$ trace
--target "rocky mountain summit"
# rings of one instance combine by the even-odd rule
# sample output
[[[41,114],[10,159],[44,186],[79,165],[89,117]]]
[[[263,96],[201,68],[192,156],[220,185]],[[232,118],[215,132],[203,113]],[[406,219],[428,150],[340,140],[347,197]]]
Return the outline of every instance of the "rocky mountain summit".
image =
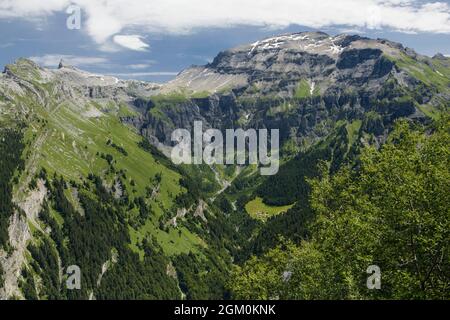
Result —
[[[234,88],[259,89],[258,93],[269,94],[275,92],[286,97],[294,95],[298,82],[303,79],[315,85],[313,91],[317,93],[324,93],[336,84],[357,86],[361,84],[376,85],[376,79],[381,80],[393,71],[394,62],[404,57],[415,59],[420,58],[417,54],[399,44],[385,40],[375,40],[354,35],[340,35],[333,37],[321,32],[306,32],[269,38],[222,52],[209,65],[188,69],[181,73],[179,77],[167,85],[168,88],[189,88],[195,91],[219,91]],[[397,72],[400,79],[406,76]],[[251,90],[245,92],[250,94]]]
[[[270,38],[222,52],[209,65],[192,67],[180,73],[177,78],[161,87],[159,94],[168,95],[178,92],[188,100],[176,103],[178,109],[175,113],[163,104],[150,102],[147,106],[149,112],[145,116],[143,127],[165,144],[169,143],[167,135],[171,127],[185,127],[195,118],[200,118],[210,124],[220,128],[231,126],[283,128],[284,139],[302,140],[306,136],[315,140],[321,133],[310,131],[325,120],[347,120],[363,118],[365,113],[372,111],[379,113],[384,124],[400,116],[420,118],[449,102],[449,59],[442,56],[431,58],[420,55],[398,43],[380,39],[375,40],[353,35],[340,35],[333,37],[321,32],[307,32]],[[168,121],[159,121],[157,114],[168,114]]]

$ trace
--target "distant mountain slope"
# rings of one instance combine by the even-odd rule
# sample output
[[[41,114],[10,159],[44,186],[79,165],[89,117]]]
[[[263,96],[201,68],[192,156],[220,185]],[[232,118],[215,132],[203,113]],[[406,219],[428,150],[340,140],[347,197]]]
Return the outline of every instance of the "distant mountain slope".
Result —
[[[357,36],[341,35],[333,37],[323,33],[312,33],[308,32],[281,36],[267,39],[222,52],[209,65],[193,67],[181,72],[177,78],[154,91],[155,96],[150,95],[134,103],[144,114],[138,118],[130,118],[129,122],[142,129],[144,134],[166,144],[170,144],[170,133],[173,128],[184,127],[191,128],[194,119],[200,119],[212,127],[223,129],[229,127],[280,128],[283,141],[293,140],[300,145],[316,141],[329,133],[333,124],[340,120],[362,120],[367,112],[373,111],[380,115],[384,126],[399,117],[423,119],[434,116],[438,109],[448,105],[450,97],[449,59],[441,55],[431,58],[420,55],[400,44],[384,40],[375,40]]]

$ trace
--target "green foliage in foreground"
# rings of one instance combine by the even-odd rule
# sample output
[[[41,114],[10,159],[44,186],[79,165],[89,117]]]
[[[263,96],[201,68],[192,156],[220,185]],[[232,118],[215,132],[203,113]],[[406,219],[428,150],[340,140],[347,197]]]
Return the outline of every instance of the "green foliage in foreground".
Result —
[[[259,258],[253,257],[241,267],[236,267],[231,285],[234,298],[247,299],[443,299],[450,299],[449,280],[450,260],[449,256],[450,222],[449,200],[450,188],[450,145],[449,122],[442,120],[432,134],[411,130],[406,122],[399,122],[386,145],[381,150],[366,148],[362,153],[359,168],[353,171],[343,167],[335,176],[330,176],[324,165],[322,178],[310,181],[312,187],[311,204],[317,218],[311,227],[312,239],[297,245],[291,243],[274,249]],[[365,272],[370,265],[379,265],[382,273],[382,290],[369,290],[365,284],[369,275]],[[287,271],[293,273],[287,278]]]

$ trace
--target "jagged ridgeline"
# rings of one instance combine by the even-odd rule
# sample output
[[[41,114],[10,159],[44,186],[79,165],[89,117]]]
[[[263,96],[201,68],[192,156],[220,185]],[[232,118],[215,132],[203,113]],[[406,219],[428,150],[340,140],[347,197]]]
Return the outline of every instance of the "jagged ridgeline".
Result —
[[[45,69],[24,58],[8,66],[0,76],[0,298],[53,299],[198,299],[247,297],[245,275],[251,276],[256,254],[264,264],[273,252],[290,253],[292,246],[276,247],[287,239],[295,243],[315,237],[313,225],[319,211],[310,180],[325,174],[338,175],[346,168],[357,171],[361,164],[360,154],[370,147],[383,148],[397,120],[406,119],[415,130],[433,132],[448,112],[450,97],[450,59],[440,55],[431,58],[419,55],[397,43],[344,35],[334,37],[319,32],[287,35],[263,40],[222,52],[209,65],[192,67],[182,72],[172,81],[163,85],[137,81],[123,81],[113,77],[91,74],[61,63],[57,69]],[[171,133],[178,128],[192,129],[195,121],[202,121],[204,128],[280,129],[281,165],[278,175],[263,178],[255,166],[177,166],[167,157],[172,146]],[[68,267],[75,265],[81,269],[81,290],[69,290],[66,285]],[[320,288],[318,298],[330,297],[326,289]],[[232,277],[239,277],[239,288],[230,285]],[[231,270],[245,270],[239,275]]]

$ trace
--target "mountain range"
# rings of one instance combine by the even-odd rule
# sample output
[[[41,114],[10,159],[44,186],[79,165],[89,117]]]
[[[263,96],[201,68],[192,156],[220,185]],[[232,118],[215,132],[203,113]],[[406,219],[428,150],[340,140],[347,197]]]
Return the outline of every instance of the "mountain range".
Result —
[[[226,299],[240,296],[230,283],[236,269],[268,253],[286,240],[299,243],[312,237],[309,225],[317,217],[311,201],[310,179],[320,177],[320,163],[327,162],[331,176],[346,167],[358,170],[361,153],[367,148],[384,149],[398,121],[429,129],[447,115],[450,104],[450,59],[440,54],[433,57],[423,56],[395,42],[352,35],[330,36],[321,32],[306,32],[273,37],[221,52],[208,65],[189,67],[168,83],[157,84],[89,73],[61,62],[56,69],[46,69],[25,58],[5,67],[0,77],[0,196],[0,299]],[[205,128],[230,129],[280,129],[280,171],[276,176],[263,177],[255,165],[175,165],[170,161],[171,133],[178,128],[193,130],[194,121],[202,121]],[[67,268],[73,265],[81,267],[81,290],[66,288]]]

